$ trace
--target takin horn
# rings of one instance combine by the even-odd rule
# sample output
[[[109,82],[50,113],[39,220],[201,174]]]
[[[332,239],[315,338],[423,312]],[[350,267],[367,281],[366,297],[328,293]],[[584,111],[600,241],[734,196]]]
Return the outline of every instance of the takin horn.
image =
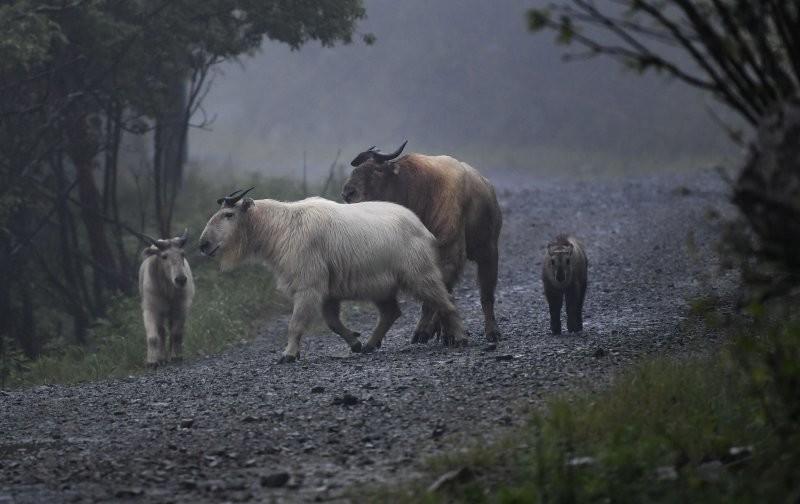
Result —
[[[407,139],[395,152],[387,154],[375,149],[374,145],[367,150],[362,152],[352,160],[350,164],[355,167],[358,166],[371,158],[376,161],[382,162],[386,162],[396,158],[400,155],[408,141]]]
[[[178,247],[183,248],[188,238],[188,228],[185,228],[181,236],[179,237],[178,242]]]
[[[170,243],[168,240],[156,239],[153,238],[148,235],[142,233],[138,233],[142,240],[146,242],[147,244],[155,246],[160,250],[165,250],[170,247]]]
[[[233,207],[240,200],[250,191],[256,187],[254,186],[245,191],[237,190],[225,197],[218,198],[217,201],[218,204],[223,204],[227,207]]]

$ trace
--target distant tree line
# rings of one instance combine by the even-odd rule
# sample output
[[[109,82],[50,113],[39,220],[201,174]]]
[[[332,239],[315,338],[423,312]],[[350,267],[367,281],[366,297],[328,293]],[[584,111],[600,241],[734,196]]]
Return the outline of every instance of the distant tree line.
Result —
[[[136,231],[171,237],[172,211],[181,182],[187,130],[209,86],[209,70],[222,61],[254,52],[265,36],[296,48],[313,39],[325,46],[351,42],[357,21],[366,17],[360,0],[203,0],[60,0],[48,3],[31,0],[15,0],[0,4],[0,197],[0,355],[14,347],[32,359],[38,355],[57,325],[71,325],[67,332],[80,345],[91,321],[106,314],[111,295],[136,293],[136,265],[127,245]],[[138,138],[150,143],[144,184],[156,229],[146,229],[146,221],[124,222],[125,204],[119,192],[126,144]]]

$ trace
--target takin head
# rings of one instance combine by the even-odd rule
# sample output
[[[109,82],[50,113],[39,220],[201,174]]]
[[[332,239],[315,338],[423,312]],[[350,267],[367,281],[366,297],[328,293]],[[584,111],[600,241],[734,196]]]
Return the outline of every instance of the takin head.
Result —
[[[572,244],[568,242],[564,243],[550,243],[547,248],[547,259],[549,262],[549,267],[551,276],[559,285],[566,285],[570,283],[572,279],[572,266],[571,261],[574,248]]]
[[[185,260],[185,252],[183,248],[188,238],[188,231],[186,228],[181,236],[169,239],[155,239],[146,235],[141,235],[144,241],[151,245],[142,251],[142,256],[144,260],[151,256],[157,256],[160,269],[166,273],[168,279],[176,288],[181,289],[186,288],[189,273],[187,272],[188,266]]]
[[[219,249],[224,250],[235,238],[238,221],[243,213],[247,211],[254,203],[251,198],[246,198],[242,203],[238,204],[253,187],[245,191],[238,190],[225,197],[218,198],[217,203],[222,206],[209,220],[199,239],[199,247],[202,255],[213,256]]]
[[[386,193],[388,185],[392,176],[397,174],[398,166],[389,163],[401,154],[407,142],[406,140],[395,152],[389,154],[376,150],[374,146],[360,153],[351,161],[351,165],[355,167],[345,182],[342,189],[342,199],[348,203],[353,203],[383,199],[382,195]]]

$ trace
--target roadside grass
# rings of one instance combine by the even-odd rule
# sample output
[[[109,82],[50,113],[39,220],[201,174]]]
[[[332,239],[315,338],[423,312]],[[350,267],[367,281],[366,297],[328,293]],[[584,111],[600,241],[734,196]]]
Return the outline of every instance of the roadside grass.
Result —
[[[300,182],[287,178],[267,178],[256,174],[240,175],[222,185],[193,170],[187,178],[175,211],[173,230],[177,236],[185,227],[190,231],[186,249],[196,285],[196,293],[185,330],[183,345],[184,361],[216,353],[250,338],[259,322],[272,315],[290,309],[289,301],[275,289],[275,281],[269,269],[258,265],[243,266],[231,272],[219,273],[217,262],[201,256],[197,250],[197,240],[207,220],[217,210],[216,199],[238,188],[257,187],[251,194],[256,198],[294,200],[304,197]],[[132,296],[121,295],[111,300],[108,316],[95,322],[89,331],[86,345],[78,345],[63,338],[54,338],[43,356],[34,361],[24,360],[12,366],[4,384],[10,389],[45,384],[72,383],[122,377],[145,371],[146,344],[138,291]],[[138,273],[139,255],[142,247],[137,238],[131,236],[126,239]]]
[[[800,498],[800,318],[786,305],[765,311],[757,306],[758,317],[744,317],[723,329],[729,337],[727,344],[705,355],[688,358],[650,358],[621,373],[607,389],[597,392],[572,393],[555,398],[531,416],[526,426],[491,445],[481,443],[426,461],[423,469],[428,476],[403,487],[385,487],[370,493],[366,500],[373,502],[424,503],[673,502],[798,502]],[[429,485],[444,473],[461,470],[461,476],[433,491]]]

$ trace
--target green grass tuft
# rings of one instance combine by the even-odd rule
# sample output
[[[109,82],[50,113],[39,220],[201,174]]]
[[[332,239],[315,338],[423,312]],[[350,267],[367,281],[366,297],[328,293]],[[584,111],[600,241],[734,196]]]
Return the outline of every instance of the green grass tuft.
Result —
[[[480,445],[443,456],[428,464],[429,477],[401,488],[382,488],[369,497],[371,501],[400,502],[541,503],[558,502],[798,502],[800,492],[800,318],[781,308],[767,310],[762,318],[740,320],[727,327],[731,342],[707,355],[691,358],[650,358],[619,375],[608,389],[557,397],[531,417],[527,427],[490,446]],[[426,488],[439,474],[462,467],[471,468],[475,478],[432,493]]]

